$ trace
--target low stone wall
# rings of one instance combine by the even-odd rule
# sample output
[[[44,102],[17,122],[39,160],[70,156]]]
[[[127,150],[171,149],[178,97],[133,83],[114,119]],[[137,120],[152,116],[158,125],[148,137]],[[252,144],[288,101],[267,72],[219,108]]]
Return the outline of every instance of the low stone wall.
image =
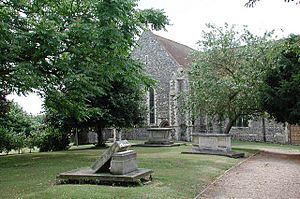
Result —
[[[254,141],[263,142],[263,136],[262,119],[255,120],[249,121],[249,127],[232,127],[230,133],[232,137],[232,140],[250,141]],[[269,120],[265,120],[266,142],[281,143],[283,144],[288,143],[288,135],[286,127],[281,123],[277,123],[274,121]],[[122,139],[133,140],[147,140],[149,136],[149,132],[147,132],[147,127],[143,128],[122,129]],[[103,130],[103,140],[111,140],[113,137],[113,129],[107,129]],[[89,143],[95,143],[97,140],[97,136],[92,133],[90,133],[88,137],[82,140],[88,140]],[[172,140],[176,140],[176,137],[180,138],[179,134],[176,136],[176,129],[174,130],[171,135]],[[211,133],[218,133],[217,128],[215,132]],[[119,137],[118,132],[117,134],[117,140]],[[197,132],[195,129],[191,130],[192,131]],[[190,136],[190,131],[189,133]]]
[[[256,141],[263,142],[263,129],[262,120],[253,120],[249,122],[249,127],[233,127],[230,132],[231,135],[233,140],[250,141]],[[284,124],[280,123],[277,123],[273,121],[265,120],[265,124],[266,140],[267,142],[280,143],[288,143],[288,138]]]
[[[124,129],[122,132],[122,139],[133,140],[147,140],[149,136],[149,132],[147,132],[147,128],[134,128],[130,129]]]

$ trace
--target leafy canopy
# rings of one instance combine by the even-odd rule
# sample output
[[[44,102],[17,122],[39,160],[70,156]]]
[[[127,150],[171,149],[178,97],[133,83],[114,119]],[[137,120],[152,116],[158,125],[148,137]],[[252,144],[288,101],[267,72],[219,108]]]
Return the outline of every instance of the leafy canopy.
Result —
[[[245,3],[245,6],[248,7],[254,7],[257,2],[261,0],[247,0],[249,1]],[[295,0],[285,0],[283,1],[288,3],[290,2],[293,2]],[[300,2],[299,0],[296,0],[296,4],[299,4]]]
[[[169,22],[163,11],[154,9],[140,10],[136,8],[138,0],[81,0],[75,1],[71,0],[53,1],[49,0],[17,1],[8,0],[0,2],[1,33],[1,39],[0,47],[2,52],[0,59],[0,75],[1,93],[22,92],[32,91],[34,88],[39,90],[42,94],[62,101],[64,110],[67,114],[80,120],[86,119],[90,114],[101,114],[99,109],[92,109],[85,103],[88,99],[105,93],[105,87],[111,87],[112,80],[117,80],[124,76],[136,84],[141,85],[147,84],[149,80],[142,72],[141,67],[131,59],[130,53],[135,44],[135,38],[143,30],[148,27],[156,30],[163,29]],[[53,106],[49,102],[45,105]]]
[[[263,108],[272,116],[279,122],[287,122],[293,124],[300,123],[300,56],[300,37],[292,34],[289,38],[285,39],[281,49],[280,54],[274,57],[274,68],[270,69],[267,73],[265,79],[265,84],[262,90],[261,100]]]
[[[224,27],[219,27],[209,24],[207,26],[208,30],[203,32],[202,40],[198,42],[201,51],[194,53],[194,62],[189,73],[190,77],[190,92],[189,107],[195,117],[203,115],[208,115],[212,117],[218,116],[222,118],[228,118],[229,120],[224,133],[229,133],[230,128],[239,116],[256,114],[261,110],[259,104],[259,88],[263,82],[262,78],[265,71],[269,64],[269,60],[267,56],[272,43],[267,42],[273,33],[267,32],[262,36],[258,36],[251,33],[246,27],[239,29],[234,26],[230,26],[226,23]]]
[[[154,9],[140,10],[136,8],[137,1],[127,0],[105,0],[101,1],[91,1],[93,4],[77,4],[73,2],[74,11],[70,13],[58,12],[64,6],[52,5],[48,5],[47,10],[51,10],[51,18],[47,17],[45,21],[56,17],[63,20],[68,19],[67,23],[62,28],[60,20],[54,22],[55,29],[64,35],[65,49],[63,53],[55,57],[55,63],[60,65],[65,69],[54,87],[48,87],[45,92],[45,105],[49,120],[56,126],[63,128],[69,132],[75,128],[86,128],[95,129],[100,137],[102,128],[112,126],[120,128],[125,127],[131,127],[141,123],[143,119],[143,108],[140,104],[144,88],[153,84],[153,82],[144,72],[141,64],[132,59],[131,52],[136,44],[136,37],[144,30],[149,27],[156,30],[164,28],[169,22],[163,11]]]
[[[138,106],[134,101],[141,94],[142,88],[150,85],[154,82],[143,72],[141,65],[131,58],[131,52],[136,44],[136,37],[144,30],[148,28],[156,30],[164,29],[170,22],[162,10],[154,9],[138,10],[137,5],[138,0],[63,0],[59,1],[49,0],[34,0],[30,1],[22,0],[5,0],[0,2],[0,34],[1,38],[0,45],[1,50],[0,61],[0,106],[1,110],[6,110],[5,96],[11,92],[24,93],[31,91],[38,91],[45,99],[45,106],[49,114],[58,115],[62,118],[72,118],[73,124],[86,123],[101,126],[113,125],[111,121],[115,121],[114,126],[132,126],[134,120],[130,119],[133,114],[125,110],[126,106],[133,109],[129,102]],[[100,100],[107,97],[113,106],[111,107]],[[142,110],[137,106],[136,110]],[[140,122],[139,118],[136,123]]]

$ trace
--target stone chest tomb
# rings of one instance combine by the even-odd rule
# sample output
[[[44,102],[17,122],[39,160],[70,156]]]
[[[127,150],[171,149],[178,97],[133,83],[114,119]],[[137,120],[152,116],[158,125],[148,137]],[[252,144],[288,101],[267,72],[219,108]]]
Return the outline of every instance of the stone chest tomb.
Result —
[[[231,142],[231,135],[227,134],[214,134],[198,133],[194,133],[196,134],[192,134],[192,144],[193,146],[191,151],[183,152],[181,153],[186,154],[201,154],[218,155],[231,157],[235,158],[239,158],[244,157],[244,153],[240,153],[232,151]]]
[[[142,168],[138,168],[136,160],[137,154],[132,150],[127,150],[131,146],[128,141],[124,140],[115,142],[95,161],[91,167],[82,168],[59,174],[58,179],[63,182],[72,183],[91,183],[96,184],[126,182],[131,183],[138,182],[142,179],[151,178],[152,170]]]

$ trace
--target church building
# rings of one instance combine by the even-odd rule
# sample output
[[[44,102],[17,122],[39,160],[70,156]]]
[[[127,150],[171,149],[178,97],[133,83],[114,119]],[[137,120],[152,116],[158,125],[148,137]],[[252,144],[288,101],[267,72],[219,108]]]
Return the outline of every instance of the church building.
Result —
[[[187,46],[154,34],[148,30],[142,34],[138,41],[138,45],[133,51],[133,58],[143,63],[146,71],[151,77],[157,81],[157,85],[148,92],[145,98],[145,102],[147,106],[147,126],[142,129],[136,129],[127,134],[129,139],[145,139],[147,136],[146,127],[170,127],[174,129],[172,136],[174,140],[190,141],[192,133],[201,131],[204,133],[219,133],[221,127],[214,121],[210,121],[206,118],[202,118],[195,121],[192,121],[187,112],[182,109],[182,104],[186,96],[183,95],[182,91],[187,91],[189,87],[188,82],[187,72],[192,62],[191,55],[195,50]],[[278,123],[272,120],[267,120],[263,118],[258,118],[250,120],[246,118],[239,118],[235,125],[231,129],[230,133],[234,139],[253,141],[261,141],[265,140],[270,142],[287,143],[291,141],[289,126]]]
[[[192,129],[192,125],[188,114],[181,110],[181,104],[184,99],[180,94],[184,91],[188,89],[188,83],[186,73],[187,70],[192,61],[190,54],[194,51],[192,48],[154,34],[149,31],[142,34],[138,42],[138,47],[133,50],[133,57],[143,63],[146,71],[151,77],[157,81],[157,84],[154,88],[150,89],[146,98],[146,102],[148,110],[147,121],[148,126],[171,127],[176,131],[173,134],[173,139],[180,140],[189,141]]]

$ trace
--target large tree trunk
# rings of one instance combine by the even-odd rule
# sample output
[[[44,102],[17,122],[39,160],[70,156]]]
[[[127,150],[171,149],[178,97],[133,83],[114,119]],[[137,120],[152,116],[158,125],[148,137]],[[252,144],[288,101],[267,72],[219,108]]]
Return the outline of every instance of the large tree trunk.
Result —
[[[97,125],[96,128],[97,138],[98,136],[98,141],[97,146],[105,146],[105,143],[103,138],[102,129],[101,127]]]
[[[228,122],[224,132],[224,134],[229,134],[230,131],[236,119],[229,119],[229,122]]]

